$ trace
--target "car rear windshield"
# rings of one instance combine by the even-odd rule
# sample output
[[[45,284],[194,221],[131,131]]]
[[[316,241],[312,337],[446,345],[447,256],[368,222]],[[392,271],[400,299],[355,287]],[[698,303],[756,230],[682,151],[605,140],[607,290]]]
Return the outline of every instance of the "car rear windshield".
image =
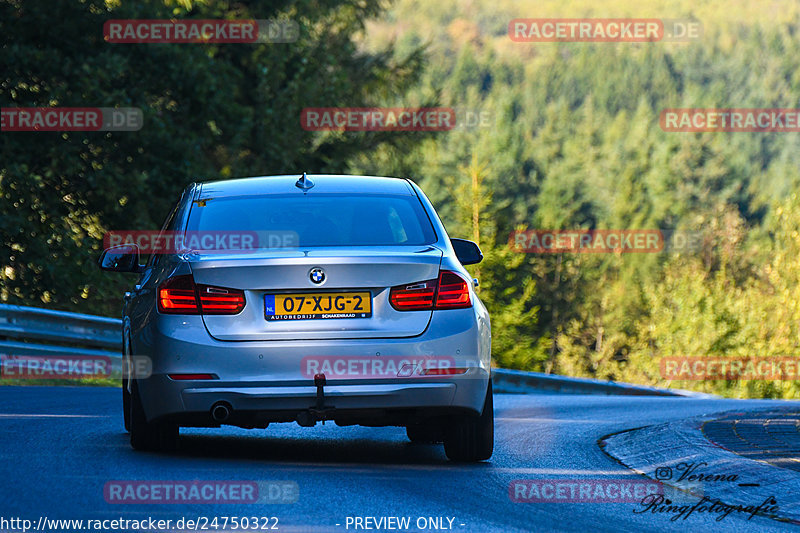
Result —
[[[187,230],[191,232],[256,232],[260,248],[284,247],[421,245],[432,244],[437,240],[431,222],[417,197],[408,195],[346,194],[312,194],[273,195],[212,198],[195,202],[190,213]]]

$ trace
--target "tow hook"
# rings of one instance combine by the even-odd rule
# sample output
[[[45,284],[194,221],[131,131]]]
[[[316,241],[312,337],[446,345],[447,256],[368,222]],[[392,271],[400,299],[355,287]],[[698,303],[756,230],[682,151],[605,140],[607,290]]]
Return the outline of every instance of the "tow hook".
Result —
[[[316,404],[315,408],[310,410],[315,421],[320,420],[324,426],[328,411],[334,410],[331,408],[327,408],[325,405],[324,386],[326,385],[326,377],[323,372],[314,376],[314,383],[317,388],[316,397]]]
[[[321,373],[314,376],[314,383],[316,387],[316,402],[314,407],[310,408],[306,411],[299,413],[297,417],[297,423],[304,427],[313,427],[317,421],[322,421],[323,425],[328,418],[329,420],[329,414],[334,411],[334,407],[326,407],[325,402],[324,387],[326,384],[326,376]]]
[[[320,411],[324,410],[324,387],[326,383],[326,379],[325,374],[321,373],[314,376],[314,383],[317,388],[316,397],[316,409]]]

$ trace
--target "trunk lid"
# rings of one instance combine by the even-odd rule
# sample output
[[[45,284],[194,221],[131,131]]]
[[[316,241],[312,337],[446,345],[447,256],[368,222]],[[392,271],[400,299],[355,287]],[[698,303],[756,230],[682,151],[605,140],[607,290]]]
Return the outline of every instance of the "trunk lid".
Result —
[[[443,252],[434,246],[416,246],[370,247],[334,247],[309,250],[260,250],[253,253],[232,255],[191,253],[186,256],[197,284],[244,290],[247,304],[242,312],[233,316],[202,316],[209,335],[218,340],[231,341],[307,340],[410,337],[423,333],[431,318],[432,311],[397,311],[389,303],[389,288],[437,278]],[[321,269],[324,279],[320,284],[312,281],[311,270]],[[307,318],[328,310],[332,312],[325,315],[339,318]],[[365,298],[370,298],[371,316],[362,317],[367,309]],[[321,274],[317,271],[314,278],[318,280]]]

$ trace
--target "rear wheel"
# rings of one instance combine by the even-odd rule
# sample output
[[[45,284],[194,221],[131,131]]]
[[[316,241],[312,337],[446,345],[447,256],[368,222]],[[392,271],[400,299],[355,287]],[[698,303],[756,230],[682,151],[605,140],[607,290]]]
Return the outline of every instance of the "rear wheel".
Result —
[[[130,430],[130,411],[131,407],[130,394],[127,388],[127,379],[123,377],[122,380],[122,400],[124,423],[125,430],[129,432]]]
[[[446,428],[444,438],[444,447],[446,456],[452,461],[465,462],[473,462],[486,460],[490,458],[493,452],[494,436],[493,397],[491,380],[489,383],[482,414],[478,416],[461,416],[457,418]]]
[[[132,381],[132,390],[130,396],[130,444],[136,450],[144,451],[171,450],[178,449],[179,431],[178,425],[164,422],[147,422],[142,405],[136,381]]]
[[[131,353],[124,334],[123,336],[122,372],[122,401],[124,424],[125,430],[129,432],[130,430],[130,394],[128,390],[128,385],[127,381],[130,375],[129,370],[129,365],[127,357]]]

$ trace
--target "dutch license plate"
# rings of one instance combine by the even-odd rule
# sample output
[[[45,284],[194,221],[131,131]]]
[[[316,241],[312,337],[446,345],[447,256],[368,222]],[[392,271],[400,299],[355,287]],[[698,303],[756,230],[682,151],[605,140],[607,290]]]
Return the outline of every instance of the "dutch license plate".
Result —
[[[291,294],[265,294],[265,318],[270,321],[275,320],[337,319],[344,318],[366,318],[371,317],[371,294],[367,292],[344,292],[340,293],[313,293]]]

